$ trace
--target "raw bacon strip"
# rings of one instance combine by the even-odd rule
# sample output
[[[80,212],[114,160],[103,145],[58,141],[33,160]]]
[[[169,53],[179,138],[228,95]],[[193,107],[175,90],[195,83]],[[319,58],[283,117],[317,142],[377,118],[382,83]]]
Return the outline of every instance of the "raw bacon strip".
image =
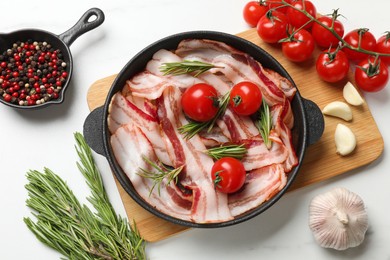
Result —
[[[191,39],[189,40],[185,40],[180,43],[175,53],[185,59],[195,59],[211,63],[223,68],[220,69],[214,69],[214,71],[220,71],[235,84],[240,81],[247,80],[254,82],[260,86],[264,97],[268,104],[272,105],[279,103],[283,103],[284,98],[286,98],[283,92],[275,81],[275,74],[271,75],[256,61],[250,56],[223,43],[210,40],[198,39]]]
[[[197,78],[186,75],[179,75],[175,76],[167,75],[164,76],[160,69],[163,63],[170,62],[177,62],[182,61],[182,58],[169,51],[162,49],[157,52],[153,55],[153,59],[148,62],[146,66],[146,70],[137,74],[131,79],[126,82],[128,87],[134,96],[144,97],[150,99],[155,99],[159,98],[166,87],[172,86],[183,89],[188,88],[188,87],[200,82]]]
[[[254,170],[248,173],[247,176],[246,181],[242,190],[236,193],[229,196],[229,207],[233,216],[237,216],[250,210],[260,205],[268,200],[278,192],[285,185],[286,181],[286,176],[283,170],[283,167],[279,164],[274,164],[269,166]]]
[[[110,132],[113,133],[121,126],[131,123],[137,125],[145,134],[152,144],[158,157],[163,164],[171,165],[172,163],[167,153],[166,147],[160,133],[160,127],[157,118],[153,117],[142,110],[136,106],[122,95],[119,91],[112,98],[109,109],[108,120],[108,127]]]
[[[277,105],[271,108],[271,112],[273,123],[275,131],[279,135],[285,146],[288,152],[288,155],[285,162],[283,163],[285,172],[287,173],[291,171],[292,168],[298,164],[298,159],[296,155],[295,150],[293,146],[292,141],[291,131],[286,125],[283,121],[281,116],[283,108],[283,106],[281,105]]]
[[[184,156],[185,174],[181,180],[183,184],[193,192],[193,203],[191,213],[191,220],[198,223],[217,222],[224,221],[232,219],[227,203],[227,195],[216,191],[211,180],[210,174],[213,163],[213,160],[202,152],[206,149],[197,134],[189,140],[185,140],[182,135],[178,133],[177,129],[181,126],[187,123],[180,106],[180,99],[181,93],[177,88],[170,87],[165,89],[161,98],[157,100],[158,112],[159,119],[162,124],[162,129],[171,142],[175,150],[181,150],[180,155],[176,151],[173,155],[179,156],[179,160],[183,160],[182,156]]]
[[[271,150],[267,148],[262,139],[256,140],[243,140],[242,143],[244,143],[247,148],[247,155],[243,158],[242,162],[244,165],[246,171],[250,171],[274,164],[281,164],[285,162],[288,156],[288,150],[274,131],[272,131],[269,137],[272,141],[272,145]]]
[[[267,68],[264,68],[264,69],[273,80],[282,91],[283,91],[284,95],[290,99],[292,99],[295,94],[297,90],[289,80],[281,75],[275,71]]]
[[[157,159],[150,142],[138,127],[131,123],[118,128],[117,130],[111,137],[111,143],[115,157],[123,171],[124,171],[132,183],[138,194],[146,201],[164,213],[183,220],[190,220],[190,215],[191,203],[180,194],[180,190],[175,187],[172,182],[170,186],[165,182],[161,184],[160,194],[158,194],[157,186],[150,194],[153,184],[153,180],[139,176],[137,173],[141,167],[142,169],[153,170],[150,165],[143,160],[142,155],[155,162]]]

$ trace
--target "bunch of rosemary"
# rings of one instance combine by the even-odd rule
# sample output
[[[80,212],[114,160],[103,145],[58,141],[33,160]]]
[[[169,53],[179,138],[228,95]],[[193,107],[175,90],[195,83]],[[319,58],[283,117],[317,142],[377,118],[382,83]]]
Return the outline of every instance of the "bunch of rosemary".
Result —
[[[85,205],[82,205],[64,181],[49,169],[45,168],[43,173],[33,170],[26,173],[29,183],[25,186],[28,191],[29,197],[26,202],[27,206],[31,208],[36,219],[36,223],[30,218],[24,218],[25,223],[41,242],[54,249],[69,259],[86,259],[116,259],[120,260],[131,259],[146,259],[145,244],[135,225],[130,226],[126,219],[121,217],[116,214],[109,200],[103,184],[99,170],[96,166],[89,147],[80,133],[74,134],[77,143],[76,150],[80,160],[77,164],[78,168],[85,178],[87,183],[91,190],[91,196],[87,198],[96,211],[95,213]]]

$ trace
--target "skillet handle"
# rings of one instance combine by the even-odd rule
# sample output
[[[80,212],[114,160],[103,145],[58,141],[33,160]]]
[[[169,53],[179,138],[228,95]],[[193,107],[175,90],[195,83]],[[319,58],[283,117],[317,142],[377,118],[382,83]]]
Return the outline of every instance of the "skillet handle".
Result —
[[[70,46],[78,37],[87,32],[101,25],[104,21],[105,17],[103,11],[98,8],[92,8],[87,11],[86,11],[75,25],[68,30],[63,33],[59,35],[59,37],[66,45]],[[97,16],[91,21],[89,21],[89,19],[94,16]]]
[[[83,134],[86,141],[89,146],[97,153],[106,157],[106,155],[104,150],[103,137],[103,113],[104,105],[93,110],[87,117],[84,123],[83,128]]]
[[[323,134],[325,125],[323,115],[319,107],[313,101],[302,98],[302,99],[307,117],[308,138],[307,139],[308,146],[309,146],[317,142]]]

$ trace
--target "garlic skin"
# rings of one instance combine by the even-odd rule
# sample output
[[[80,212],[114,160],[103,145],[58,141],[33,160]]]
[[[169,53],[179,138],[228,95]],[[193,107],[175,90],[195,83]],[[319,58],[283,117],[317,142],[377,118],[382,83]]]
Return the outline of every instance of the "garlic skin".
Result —
[[[309,207],[309,226],[313,234],[315,239],[320,246],[326,248],[332,248],[338,250],[343,250],[360,245],[363,242],[365,234],[368,228],[368,218],[363,200],[356,194],[344,188],[335,188],[330,191],[316,196],[312,200]]]

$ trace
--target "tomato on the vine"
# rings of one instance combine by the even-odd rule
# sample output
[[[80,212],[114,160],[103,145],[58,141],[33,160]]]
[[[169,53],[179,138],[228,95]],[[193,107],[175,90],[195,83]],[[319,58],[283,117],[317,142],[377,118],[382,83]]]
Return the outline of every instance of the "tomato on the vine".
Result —
[[[387,65],[379,60],[375,60],[372,56],[370,59],[364,60],[359,63],[355,71],[355,81],[359,88],[365,91],[370,92],[376,92],[382,90],[386,85],[389,79],[389,74],[388,70]]]
[[[229,102],[230,106],[237,114],[247,116],[253,114],[258,111],[262,103],[262,94],[259,87],[255,84],[251,82],[247,81],[243,81],[233,86],[231,90]]]
[[[216,189],[224,193],[233,193],[237,191],[244,185],[246,177],[246,172],[242,162],[234,158],[230,157],[223,157],[215,162],[212,168],[211,173],[211,177],[213,182]]]
[[[333,83],[341,80],[345,78],[349,71],[349,61],[346,55],[343,51],[336,49],[332,49],[330,50],[321,52],[317,59],[316,64],[316,70],[321,79],[325,81]]]
[[[307,16],[300,11],[294,9],[290,7],[291,8],[288,8],[286,13],[290,23],[295,29],[301,28],[301,26],[305,25],[304,27],[305,29],[309,29],[313,26],[313,21],[309,22],[311,20]],[[312,17],[316,17],[317,13],[316,8],[313,3],[307,0],[298,0],[291,3],[293,7],[300,10],[304,10],[309,13]]]
[[[201,122],[206,122],[212,119],[217,114],[218,110],[218,94],[216,90],[213,86],[203,83],[198,83],[186,89],[181,98],[181,102],[182,108],[185,114],[190,118],[196,121]]]
[[[300,31],[294,32],[290,40],[282,43],[282,51],[285,57],[292,61],[297,62],[301,62],[307,60],[311,57],[315,47],[315,44],[312,35],[307,31],[303,29],[298,30]]]
[[[347,33],[344,37],[345,42],[354,47],[358,47],[359,45],[359,40],[360,42],[360,48],[370,51],[375,51],[376,41],[375,37],[374,36],[369,30],[365,28],[360,28],[362,29],[356,29]],[[344,48],[344,52],[346,53],[348,58],[353,61],[357,62],[368,58],[369,55],[368,55],[364,53],[353,50],[346,48]]]
[[[272,9],[285,13],[287,12],[288,6],[284,6],[284,4],[280,2],[282,1],[277,2],[277,1],[270,0],[269,2],[268,0],[268,8],[271,9]],[[286,3],[291,4],[293,0],[285,0]]]
[[[287,24],[288,24],[286,15],[278,11],[272,11],[270,10],[260,19],[257,25],[257,32],[262,40],[268,43],[275,43],[282,39],[286,37]]]
[[[384,54],[388,54],[390,55],[390,32],[387,32],[386,34],[380,37],[377,41],[376,47],[375,50],[376,52]],[[390,56],[385,56],[381,56],[381,60],[387,64],[389,67],[390,65]]]
[[[261,1],[250,1],[244,6],[243,13],[243,17],[246,22],[246,23],[252,27],[256,27],[257,24],[261,17],[267,12],[269,8],[268,8],[267,4]]]
[[[337,47],[339,40],[336,36],[331,33],[328,29],[317,23],[314,23],[311,32],[315,42],[316,42],[318,46],[325,48],[333,47]],[[336,33],[342,38],[344,34],[344,27],[342,23],[338,20],[334,20],[334,22],[332,17],[324,16],[321,17],[317,20],[322,24],[329,28],[331,28],[333,23],[333,28]]]

